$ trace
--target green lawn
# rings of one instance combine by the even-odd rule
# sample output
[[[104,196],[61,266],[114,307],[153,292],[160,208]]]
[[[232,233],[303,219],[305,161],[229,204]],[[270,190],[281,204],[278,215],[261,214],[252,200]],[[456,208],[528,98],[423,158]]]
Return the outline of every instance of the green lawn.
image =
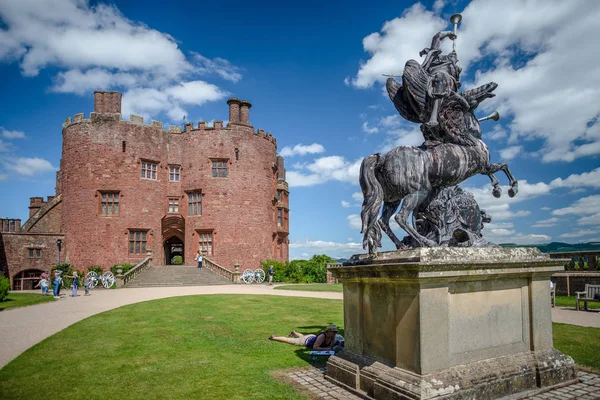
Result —
[[[292,329],[306,333],[323,329],[330,323],[343,324],[342,300],[333,300],[268,296],[205,295],[171,298],[134,304],[94,316],[75,324],[34,346],[0,370],[0,398],[21,399],[39,398],[41,393],[54,399],[275,399],[304,399],[291,385],[276,380],[270,373],[287,368],[307,366],[312,360],[305,349],[267,340],[270,334],[286,335]],[[600,371],[600,329],[554,324],[554,341],[556,348],[574,357],[578,364]]]
[[[304,399],[292,386],[278,381],[270,375],[270,371],[306,366],[312,359],[305,349],[267,340],[270,334],[286,335],[292,330],[309,333],[324,329],[331,322],[343,326],[342,300],[308,299],[273,296],[206,295],[171,298],[134,304],[94,316],[75,324],[34,346],[0,370],[0,399],[30,399],[44,397],[55,399],[294,399]]]
[[[334,284],[330,284],[317,283],[313,284],[298,284],[278,286],[273,289],[280,290],[295,290],[304,291],[327,292],[343,292],[343,283]]]
[[[5,300],[0,302],[0,311],[7,309],[26,306],[52,301],[54,301],[51,291],[48,296],[45,297],[40,294],[34,293],[20,293],[10,292]]]
[[[576,297],[574,296],[556,296],[556,306],[559,307],[570,307],[575,308],[576,306]],[[600,303],[596,302],[588,302],[588,308],[591,309],[600,309]],[[583,309],[583,303],[580,303],[580,305]]]
[[[600,374],[600,328],[582,327],[573,325],[558,323],[553,323],[553,331],[554,347],[564,353],[573,357],[577,364],[591,369]]]

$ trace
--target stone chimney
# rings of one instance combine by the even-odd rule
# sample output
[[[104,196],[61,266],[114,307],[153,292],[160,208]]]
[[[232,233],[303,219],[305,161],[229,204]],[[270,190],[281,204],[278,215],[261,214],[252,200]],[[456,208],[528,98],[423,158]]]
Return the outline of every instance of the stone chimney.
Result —
[[[31,197],[30,200],[29,213],[29,217],[31,217],[43,206],[44,202],[42,197]]]
[[[229,99],[228,99],[227,103],[229,106],[229,123],[233,123],[236,124],[240,122],[240,107],[241,101],[238,99],[233,97]]]
[[[277,170],[277,180],[280,181],[285,181],[286,179],[286,171],[284,165],[284,158],[281,156],[277,156],[276,160]]]
[[[250,102],[246,100],[241,100],[240,105],[240,121],[239,121],[241,124],[250,125],[249,118],[249,110],[252,106]]]
[[[94,112],[99,114],[108,113],[121,113],[121,104],[122,94],[118,92],[94,91]]]

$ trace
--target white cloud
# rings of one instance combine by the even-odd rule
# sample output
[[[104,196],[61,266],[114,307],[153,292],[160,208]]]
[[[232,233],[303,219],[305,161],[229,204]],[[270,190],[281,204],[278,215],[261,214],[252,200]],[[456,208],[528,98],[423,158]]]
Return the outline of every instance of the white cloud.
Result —
[[[558,0],[505,0],[500,8],[496,0],[472,0],[462,12],[463,18],[456,43],[459,63],[466,72],[483,64],[486,69],[475,73],[475,82],[464,82],[466,88],[491,81],[498,82],[497,97],[482,104],[484,112],[496,108],[509,119],[510,140],[515,143],[519,137],[543,139],[543,143],[539,153],[544,162],[567,161],[600,153],[600,125],[597,121],[598,111],[596,99],[600,96],[600,69],[588,67],[600,63],[600,54],[596,50],[596,41],[581,39],[594,36],[600,16],[600,2],[577,0],[567,2]],[[356,76],[349,81],[355,88],[369,88],[376,82],[384,83],[383,73],[399,73],[408,59],[418,59],[418,52],[429,44],[436,31],[451,29],[450,23],[417,3],[398,17],[384,23],[381,32],[372,33],[363,39],[363,49],[370,57],[361,63]],[[447,39],[442,42],[442,52],[448,53],[452,42]],[[493,139],[503,138],[503,134],[499,130],[489,135]]]
[[[368,134],[373,134],[379,132],[379,129],[376,127],[369,127],[367,121],[365,121],[364,123],[363,121],[362,128],[363,132],[367,133]]]
[[[500,156],[503,160],[511,160],[515,158],[522,151],[523,147],[524,146],[517,145],[519,146],[512,146],[499,150]]]
[[[227,93],[213,85],[195,78],[199,75],[216,75],[236,83],[242,78],[239,69],[223,58],[209,59],[193,51],[189,59],[184,55],[174,38],[138,22],[127,19],[115,6],[101,3],[91,6],[87,0],[24,0],[20,1],[0,0],[0,17],[4,25],[0,30],[0,61],[19,62],[24,76],[37,76],[42,69],[58,70],[54,76],[52,90],[56,92],[82,94],[95,90],[118,89],[124,92],[123,104],[127,110],[144,116],[165,113],[173,120],[179,121],[186,113],[182,106],[198,105],[223,98]]]
[[[57,168],[52,166],[47,160],[39,158],[10,158],[3,162],[5,168],[8,170],[14,171],[21,175],[31,176],[48,172],[57,170]]]
[[[484,139],[487,140],[498,140],[506,138],[508,136],[506,132],[502,126],[498,124],[496,124],[492,130],[492,131],[484,133]]]
[[[297,144],[294,147],[286,146],[280,151],[280,155],[284,157],[289,157],[298,155],[303,156],[307,154],[316,154],[321,153],[325,151],[325,149],[322,145],[317,143],[314,143],[310,145]]]
[[[358,229],[358,230],[362,229],[362,224],[360,215],[356,214],[352,214],[348,216],[347,215],[347,219],[350,227],[354,229]]]
[[[381,118],[379,124],[384,127],[387,128],[399,128],[402,122],[401,118],[399,114],[396,114],[392,115]]]
[[[14,147],[12,144],[4,141],[0,138],[0,153],[7,152],[11,151]]]
[[[576,230],[569,233],[561,234],[560,237],[563,238],[576,238],[588,236],[592,236],[598,234],[599,230],[582,229],[578,229],[580,230]]]
[[[536,223],[532,225],[532,227],[537,228],[542,228],[555,226],[559,220],[558,218],[555,217],[551,218],[537,221]]]
[[[239,72],[240,68],[233,65],[227,60],[218,57],[212,60],[205,57],[197,53],[193,53],[193,58],[198,64],[196,67],[199,72],[206,74],[216,74],[227,80],[231,81],[235,83],[241,80],[242,76]]]
[[[433,7],[434,12],[439,13],[441,12],[445,5],[446,1],[447,0],[435,0]]]
[[[329,241],[311,240],[306,240],[304,241],[294,241],[290,243],[289,247],[294,248],[309,249],[309,251],[316,252],[331,251],[354,252],[362,250],[362,244],[350,242],[346,243],[341,243]]]
[[[595,214],[600,212],[600,195],[594,195],[579,199],[571,205],[571,206],[555,210],[551,213],[554,215],[567,215],[571,214],[580,215],[584,215]]]
[[[347,208],[351,207],[351,203],[350,203],[346,201],[342,200],[341,203],[342,207]]]
[[[22,139],[26,138],[26,136],[24,132],[20,131],[14,131],[6,130],[5,128],[1,127],[0,128],[0,132],[2,137],[6,139]]]
[[[362,159],[351,162],[340,156],[328,156],[316,159],[313,163],[303,165],[308,173],[297,171],[287,171],[287,181],[291,187],[306,186],[310,186],[324,183],[331,180],[357,184]]]
[[[549,207],[541,207],[541,210],[548,211],[552,209]]]
[[[565,179],[557,178],[553,180],[550,184],[553,187],[565,187],[578,188],[584,186],[598,188],[600,188],[600,168],[596,168],[596,169],[589,172],[585,172],[581,174],[573,174]]]
[[[362,192],[355,192],[352,194],[352,198],[357,201],[362,203],[363,199],[363,195]]]

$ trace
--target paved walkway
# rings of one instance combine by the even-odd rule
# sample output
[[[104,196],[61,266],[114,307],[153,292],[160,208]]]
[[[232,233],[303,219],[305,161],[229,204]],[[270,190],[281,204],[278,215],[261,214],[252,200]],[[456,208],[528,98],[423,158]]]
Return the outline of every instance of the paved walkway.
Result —
[[[562,323],[590,327],[600,328],[600,310],[584,311],[577,311],[573,308],[563,307],[554,307],[552,310],[552,321]]]
[[[358,396],[328,381],[324,378],[325,368],[318,368],[311,366],[289,372],[288,376],[296,385],[302,388],[305,392],[309,392],[319,400],[362,400]],[[553,400],[564,400],[568,399],[577,400],[595,400],[600,399],[600,376],[595,374],[588,373],[579,371],[577,374],[580,382],[542,393],[525,397],[525,399],[532,400],[540,400],[544,399]]]
[[[112,290],[99,289],[91,291],[92,295],[87,297],[83,296],[83,290],[78,298],[65,297],[57,301],[0,312],[0,337],[3,344],[0,348],[0,368],[32,346],[73,324],[90,316],[125,305],[149,300],[179,296],[209,294],[247,294],[342,299],[342,293],[330,292],[315,292],[284,290],[272,290],[276,286],[271,287],[264,285],[217,285],[213,286],[135,288]],[[552,321],[556,322],[600,328],[600,312],[579,312],[566,308],[552,308]],[[64,290],[65,295],[71,290]]]
[[[50,336],[87,317],[125,305],[149,300],[179,296],[209,294],[247,294],[342,299],[342,293],[281,290],[272,290],[276,286],[256,285],[216,285],[212,286],[138,288],[110,290],[98,289],[92,290],[90,296],[83,296],[83,290],[77,298],[67,296],[57,301],[15,309],[11,309],[0,312],[0,337],[2,341],[0,348],[0,368],[29,348]],[[71,290],[64,290],[64,294],[69,294]]]

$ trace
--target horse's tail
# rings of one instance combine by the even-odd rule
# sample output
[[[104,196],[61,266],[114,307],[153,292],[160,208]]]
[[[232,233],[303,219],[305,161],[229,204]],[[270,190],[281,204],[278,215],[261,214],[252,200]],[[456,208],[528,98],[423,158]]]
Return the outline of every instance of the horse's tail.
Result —
[[[377,247],[381,247],[381,228],[377,222],[379,211],[383,202],[383,189],[375,174],[375,169],[381,162],[381,158],[379,153],[366,157],[361,164],[359,181],[364,198],[361,211],[362,227],[361,233],[364,233],[363,242],[363,250],[369,246],[369,239],[372,239],[372,246]]]

